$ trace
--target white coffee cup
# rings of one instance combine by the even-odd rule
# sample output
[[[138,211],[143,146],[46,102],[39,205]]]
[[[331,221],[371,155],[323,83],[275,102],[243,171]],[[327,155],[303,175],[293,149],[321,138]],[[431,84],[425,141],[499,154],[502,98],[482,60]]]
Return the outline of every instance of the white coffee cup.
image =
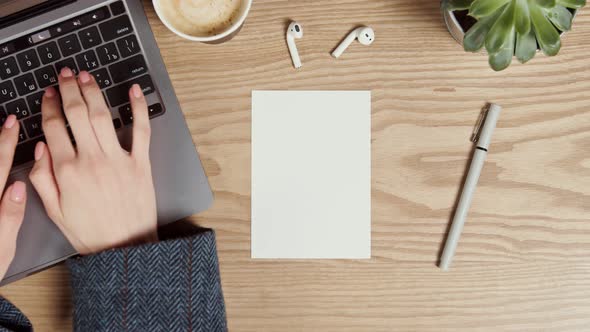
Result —
[[[186,34],[175,27],[173,23],[168,20],[162,12],[160,4],[162,0],[152,0],[155,11],[162,22],[166,27],[177,35],[188,40],[209,43],[221,43],[230,39],[238,33],[244,23],[247,16],[250,10],[253,0],[241,0],[241,4],[239,9],[235,16],[236,18],[231,25],[222,31],[212,35],[207,35],[199,36]]]

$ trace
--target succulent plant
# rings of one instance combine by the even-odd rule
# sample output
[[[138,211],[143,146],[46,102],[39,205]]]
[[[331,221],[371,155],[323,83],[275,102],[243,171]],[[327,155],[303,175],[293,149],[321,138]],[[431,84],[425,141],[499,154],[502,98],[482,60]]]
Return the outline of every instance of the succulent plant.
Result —
[[[443,9],[452,11],[467,10],[469,15],[478,21],[465,33],[463,44],[466,51],[477,52],[485,46],[489,56],[489,63],[492,68],[497,71],[503,70],[511,64],[514,54],[522,64],[532,59],[539,48],[548,56],[555,56],[559,51],[561,46],[560,33],[571,29],[574,11],[586,5],[586,0],[442,0]]]

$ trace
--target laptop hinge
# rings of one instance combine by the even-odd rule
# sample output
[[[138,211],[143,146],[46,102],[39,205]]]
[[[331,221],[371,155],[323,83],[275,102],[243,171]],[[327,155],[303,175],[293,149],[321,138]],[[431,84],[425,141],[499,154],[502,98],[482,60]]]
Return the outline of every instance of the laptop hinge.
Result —
[[[55,9],[74,2],[78,0],[49,0],[43,1],[39,0],[35,1],[29,1],[31,4],[28,8],[25,4],[27,1],[19,0],[17,1],[13,1],[13,3],[19,3],[13,6],[24,5],[26,8],[13,13],[1,13],[2,6],[13,7],[9,4],[5,5],[0,5],[0,15],[3,15],[0,19],[0,29],[10,25],[12,25]]]

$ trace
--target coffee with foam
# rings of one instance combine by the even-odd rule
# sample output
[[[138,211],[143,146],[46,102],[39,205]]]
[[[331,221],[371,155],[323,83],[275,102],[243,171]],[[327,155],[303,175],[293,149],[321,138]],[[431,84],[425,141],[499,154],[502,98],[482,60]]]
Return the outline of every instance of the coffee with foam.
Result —
[[[159,6],[160,12],[171,25],[179,31],[187,35],[200,37],[216,35],[231,27],[238,18],[240,11],[242,0],[159,0]]]

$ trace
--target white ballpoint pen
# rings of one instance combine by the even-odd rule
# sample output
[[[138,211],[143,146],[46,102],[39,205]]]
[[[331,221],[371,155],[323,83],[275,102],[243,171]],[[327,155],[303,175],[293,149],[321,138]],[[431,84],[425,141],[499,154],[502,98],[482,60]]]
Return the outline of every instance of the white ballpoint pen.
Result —
[[[473,196],[478,181],[487,155],[492,134],[496,126],[501,109],[500,105],[490,104],[486,113],[483,123],[483,127],[478,130],[475,149],[468,173],[456,210],[445,244],[440,260],[440,268],[445,271],[449,268],[457,246]]]

